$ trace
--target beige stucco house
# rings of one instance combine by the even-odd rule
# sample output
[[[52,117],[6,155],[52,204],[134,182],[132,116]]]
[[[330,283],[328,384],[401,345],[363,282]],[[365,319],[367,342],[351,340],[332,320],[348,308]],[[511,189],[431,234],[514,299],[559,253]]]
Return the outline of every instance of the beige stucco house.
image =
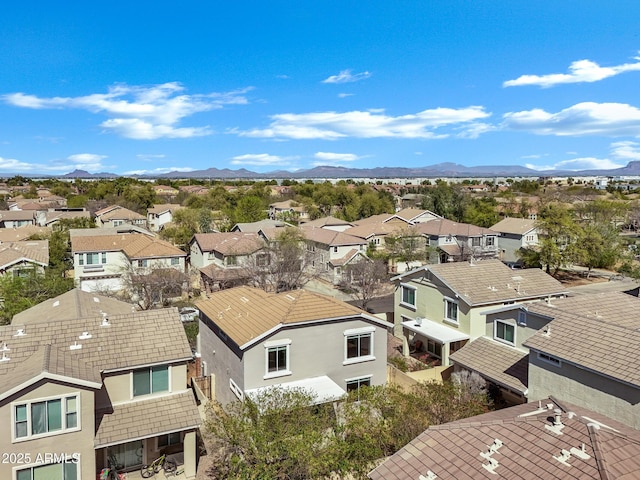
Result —
[[[491,227],[491,230],[499,233],[500,260],[510,265],[517,265],[521,263],[517,252],[522,248],[535,248],[539,242],[539,233],[534,220],[528,219],[507,217],[502,220]]]
[[[201,311],[198,350],[202,358],[204,373],[211,376],[215,387],[215,398],[223,403],[239,400],[273,386],[288,388],[300,387],[315,393],[317,402],[331,401],[341,397],[348,391],[364,385],[381,385],[386,383],[387,330],[390,324],[336,299],[302,290],[271,294],[255,288],[239,287],[214,293],[209,298],[195,304]]]
[[[102,209],[95,212],[95,222],[97,227],[102,228],[113,228],[128,224],[144,228],[146,227],[147,219],[146,217],[138,213],[117,205],[113,205]]]
[[[410,346],[419,340],[423,349],[431,355],[440,359],[443,365],[449,365],[449,355],[462,348],[469,342],[486,335],[488,327],[484,312],[500,307],[516,303],[526,303],[565,296],[566,292],[559,282],[539,269],[531,269],[514,271],[498,260],[487,260],[428,265],[391,278],[395,285],[395,335],[404,339],[404,354],[409,354]]]
[[[39,273],[44,273],[44,269],[49,265],[49,240],[30,240],[28,241],[8,242],[0,243],[0,275],[11,274],[15,276],[29,276],[32,272]]]
[[[119,470],[138,470],[143,463],[152,462],[165,448],[183,463],[186,476],[194,479],[196,462],[196,433],[200,420],[194,396],[187,384],[187,362],[193,358],[176,308],[131,313],[129,304],[118,304],[79,290],[74,290],[23,312],[9,325],[0,327],[0,423],[4,435],[0,436],[0,449],[11,461],[0,463],[0,478],[10,480],[46,478],[51,480],[94,479],[100,471],[111,463]]]

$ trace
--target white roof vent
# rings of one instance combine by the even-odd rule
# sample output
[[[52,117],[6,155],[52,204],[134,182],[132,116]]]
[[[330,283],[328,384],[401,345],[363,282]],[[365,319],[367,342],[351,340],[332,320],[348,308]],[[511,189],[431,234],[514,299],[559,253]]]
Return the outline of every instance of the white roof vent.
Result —
[[[3,342],[2,349],[1,347],[0,351],[5,352],[10,350],[11,349],[7,346],[6,342]]]
[[[93,299],[94,302],[96,303],[100,303],[100,299],[99,298],[94,296]]]
[[[568,461],[571,456],[571,452],[568,451],[564,449],[561,450],[561,455],[559,456],[554,456],[552,457],[561,463],[566,466],[571,466],[568,462]]]
[[[6,362],[10,360],[10,358],[6,356],[6,351],[3,351],[2,353],[2,357],[0,358],[0,362]]]
[[[19,337],[27,335],[24,328],[21,328],[17,330],[16,334],[14,334],[14,337]]]
[[[488,458],[488,464],[482,464],[483,469],[484,468],[488,471],[493,474],[496,474],[495,470],[499,465],[498,461],[493,458]]]
[[[52,306],[54,307],[58,307],[60,304],[59,300],[55,300],[57,301],[53,302]]]
[[[421,475],[419,476],[419,480],[433,480],[437,479],[437,475],[430,470],[428,470],[426,474],[426,477],[425,475]]]
[[[93,337],[92,336],[88,331],[84,331],[78,338],[81,340],[89,339]]]
[[[78,350],[82,348],[82,345],[77,343],[77,341],[75,341],[73,345],[70,345],[70,350]]]
[[[591,457],[586,453],[586,448],[584,443],[582,443],[580,449],[573,447],[570,449],[570,453],[575,456],[583,460],[587,460]]]

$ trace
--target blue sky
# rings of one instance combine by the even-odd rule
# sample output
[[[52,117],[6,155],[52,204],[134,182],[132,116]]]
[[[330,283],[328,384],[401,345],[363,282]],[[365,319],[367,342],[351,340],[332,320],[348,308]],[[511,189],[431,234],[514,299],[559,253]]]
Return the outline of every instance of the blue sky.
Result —
[[[7,2],[0,16],[0,174],[63,174],[76,169],[124,174],[215,168],[247,169],[259,172],[306,169],[319,165],[339,165],[357,168],[392,166],[428,166],[447,161],[467,165],[523,165],[538,169],[616,168],[640,157],[640,2],[471,0],[467,1],[311,1],[151,2]]]

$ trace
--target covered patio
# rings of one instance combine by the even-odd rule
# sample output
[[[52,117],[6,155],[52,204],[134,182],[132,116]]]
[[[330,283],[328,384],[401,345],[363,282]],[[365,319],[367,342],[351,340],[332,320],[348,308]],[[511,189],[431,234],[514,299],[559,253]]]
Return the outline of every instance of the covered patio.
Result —
[[[469,335],[437,322],[423,318],[418,317],[415,319],[402,322],[403,330],[403,356],[411,356],[411,346],[419,347],[414,354],[416,354],[420,351],[428,353],[430,358],[435,357],[440,359],[440,364],[444,366],[449,366],[449,354],[463,347],[469,340]]]

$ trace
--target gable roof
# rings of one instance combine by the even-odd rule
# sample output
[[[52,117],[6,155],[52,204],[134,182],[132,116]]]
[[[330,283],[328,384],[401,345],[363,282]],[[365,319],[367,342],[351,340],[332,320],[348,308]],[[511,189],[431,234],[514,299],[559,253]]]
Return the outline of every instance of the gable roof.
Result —
[[[315,242],[330,246],[367,245],[367,241],[359,237],[350,234],[328,229],[305,225],[302,228],[306,240]]]
[[[498,260],[491,259],[472,262],[454,262],[430,265],[415,269],[392,278],[395,281],[402,281],[414,277],[427,275],[431,274],[460,297],[466,303],[471,306],[475,306],[513,301],[521,301],[565,294],[566,290],[561,283],[540,269],[525,269],[514,271]]]
[[[209,299],[196,302],[197,308],[215,324],[242,349],[246,349],[268,334],[288,325],[296,325],[336,319],[359,317],[386,327],[391,325],[367,314],[358,308],[330,297],[303,290],[296,290],[275,294],[267,293],[260,289],[248,287],[238,287],[212,293]]]
[[[111,206],[96,212],[96,217],[100,218],[104,222],[116,219],[137,220],[145,220],[146,217],[138,213],[120,206]]]
[[[193,239],[199,246],[202,252],[209,252],[216,251],[226,255],[246,255],[251,254],[261,249],[265,246],[265,242],[257,233],[251,232],[244,233],[240,232],[219,232],[215,233],[200,233],[194,235]]]
[[[107,235],[71,236],[72,253],[87,252],[121,251],[126,254],[128,258],[151,258],[179,256],[186,257],[186,253],[168,242],[160,239],[140,234],[123,234],[121,235]]]
[[[31,221],[35,221],[35,212],[32,210],[0,210],[0,222],[11,221],[25,221],[23,220]]]
[[[640,432],[594,412],[552,399],[546,399],[537,404],[529,403],[437,426],[432,426],[370,473],[369,478],[373,480],[415,480],[429,477],[429,470],[438,479],[470,480],[479,478],[562,479],[598,480],[611,478],[631,480],[640,476],[640,464],[637,459],[640,454]],[[560,415],[561,435],[551,429],[556,408]],[[571,454],[563,458],[562,451],[566,451]],[[492,469],[490,458],[496,466]]]
[[[0,271],[20,262],[25,261],[35,263],[45,267],[49,264],[49,240],[29,240],[31,241],[13,242],[0,243]]]
[[[320,228],[330,226],[353,226],[354,224],[345,220],[340,219],[332,216],[322,217],[317,219],[305,222],[303,224],[304,227],[318,227]]]
[[[535,221],[530,219],[516,218],[507,217],[497,223],[490,228],[495,231],[501,233],[523,235],[535,229],[536,228]]]
[[[401,218],[409,222],[414,223],[421,223],[416,221],[422,217],[427,217],[431,219],[439,219],[444,218],[431,211],[427,210],[412,208],[404,208],[395,213],[396,216]]]
[[[528,311],[554,318],[544,329],[538,331],[526,340],[523,345],[533,350],[546,353],[554,357],[638,388],[640,387],[640,338],[639,321],[634,313],[640,305],[640,299],[627,295],[631,300],[635,299],[635,309],[630,309],[618,316],[618,307],[614,305],[614,311],[606,314],[606,299],[610,295],[601,295],[602,307],[590,313],[585,313],[578,304],[586,296],[574,297],[578,300],[565,303],[565,310],[554,301],[551,306],[544,303],[530,305]],[[600,351],[605,351],[607,355],[595,355]],[[617,298],[613,294],[609,300]],[[621,300],[625,297],[617,296]]]
[[[486,228],[470,224],[457,222],[442,218],[443,219],[435,219],[427,222],[419,223],[414,227],[416,231],[424,235],[431,235],[444,236],[448,235],[464,237],[474,237],[486,235],[497,235],[497,232]]]
[[[37,369],[62,377],[92,381],[96,379],[96,372],[114,371],[154,364],[188,360],[192,356],[177,308],[169,308],[108,316],[108,325],[103,326],[103,315],[79,318],[22,324],[15,323],[0,327],[0,345],[6,345],[5,357],[10,359],[0,363],[0,399],[26,383],[38,380]],[[47,357],[41,347],[46,345],[51,346]],[[29,367],[29,376],[25,378],[25,365]],[[70,345],[82,345],[72,350]]]
[[[53,230],[49,227],[41,227],[33,225],[26,225],[18,228],[0,228],[0,243],[7,242],[28,240],[27,239],[34,235],[38,235],[49,236]]]
[[[125,314],[135,311],[135,307],[131,304],[113,298],[85,291],[75,288],[58,296],[44,301],[15,315],[12,320],[12,324],[20,324],[27,325],[58,320],[66,320],[79,319],[87,317],[98,317],[104,314],[108,315]]]
[[[253,232],[257,233],[262,229],[290,227],[294,227],[294,225],[288,223],[280,220],[264,219],[259,221],[247,223],[237,223],[230,231]]]
[[[174,212],[185,207],[179,204],[158,204],[160,205],[155,205],[149,208],[146,212],[158,215],[167,212]]]

